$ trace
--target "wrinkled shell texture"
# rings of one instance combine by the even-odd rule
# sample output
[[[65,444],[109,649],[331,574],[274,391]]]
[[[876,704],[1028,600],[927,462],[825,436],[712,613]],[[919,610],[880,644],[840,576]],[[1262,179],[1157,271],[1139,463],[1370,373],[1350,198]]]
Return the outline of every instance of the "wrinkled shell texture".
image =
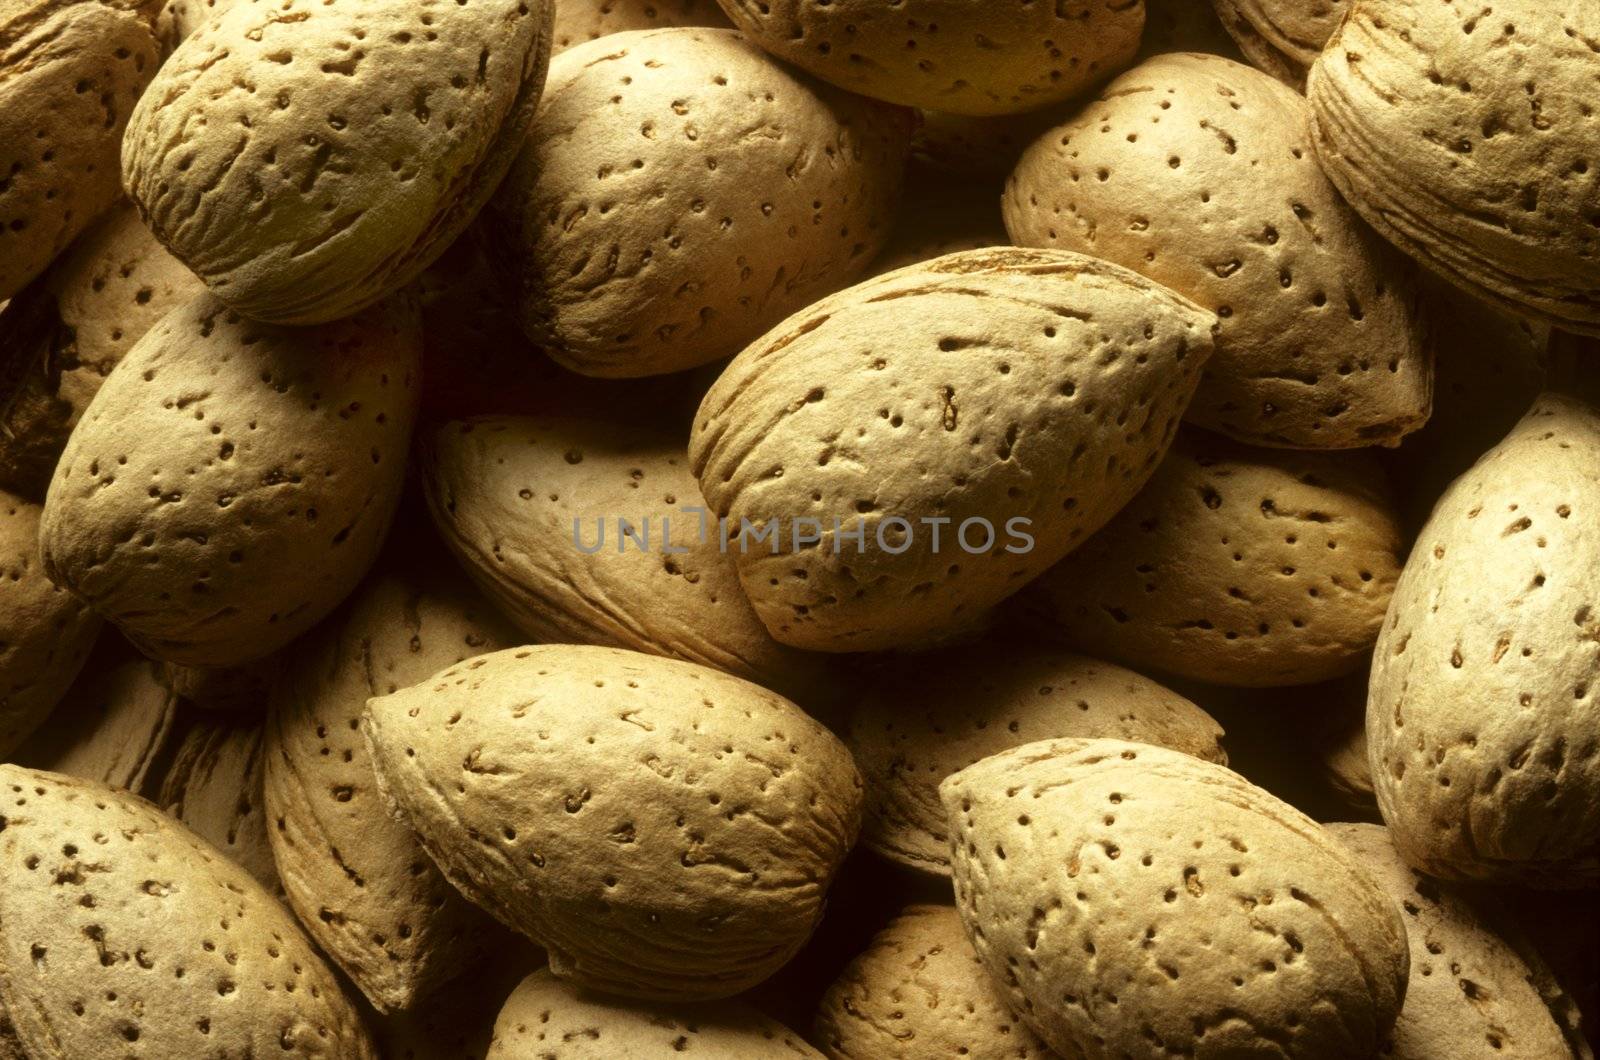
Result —
[[[38,553],[40,507],[0,490],[0,755],[8,755],[36,729],[65,694],[88,657],[101,626],[99,618],[46,578]]]
[[[674,372],[730,356],[783,318],[861,275],[888,235],[911,131],[910,113],[838,92],[767,60],[761,51],[732,30],[670,29],[617,35],[578,47],[558,57],[526,146],[496,198],[497,209],[511,221],[523,330],[562,364],[591,376],[624,377]]]
[[[1377,644],[1369,690],[1367,721],[1369,750],[1379,803],[1397,849],[1415,866],[1436,876],[1555,886],[1595,886],[1600,880],[1600,563],[1600,412],[1579,400],[1544,394],[1512,432],[1448,490],[1417,539]]]
[[[1002,208],[1014,242],[1093,254],[1133,269],[1218,313],[1217,348],[1186,419],[1255,444],[1311,448],[1348,448],[1395,441],[1427,420],[1432,372],[1421,338],[1407,262],[1368,230],[1320,171],[1309,141],[1308,108],[1298,93],[1254,69],[1216,56],[1175,54],[1150,59],[1108,85],[1100,99],[1029,147],[1007,185]]]
[[[1400,1009],[1409,969],[1406,938],[1399,911],[1357,860],[1310,818],[1220,766],[1164,749],[1112,740],[1058,740],[1024,746],[985,760],[947,779],[941,791],[954,831],[956,901],[980,957],[1022,1018],[1063,1055],[1096,1058],[1179,1055],[1332,1058],[1372,1056]],[[1205,820],[1203,833],[1184,824]]]
[[[1408,867],[1396,852],[1381,825],[1336,824],[1328,826],[1333,836],[1357,856],[1387,894],[1402,907],[1410,949],[1411,973],[1401,1014],[1378,1056],[1407,1060],[1427,1060],[1431,1058],[1560,1057],[1572,1056],[1562,1028],[1540,994],[1539,982],[1550,974],[1542,966],[1531,969],[1524,957],[1486,924],[1465,897]]]
[[[156,802],[273,892],[279,891],[279,879],[269,839],[263,792],[263,732],[260,723],[205,718],[196,722],[185,734],[163,781]]]
[[[832,1060],[924,1060],[936,1057],[961,1057],[970,1060],[1055,1060],[1056,1055],[1011,1013],[1006,1000],[973,951],[956,910],[949,905],[911,906],[873,938],[867,950],[854,960],[823,996],[816,1019],[816,1039]]]
[[[932,657],[909,656],[874,673],[852,709],[846,739],[867,781],[867,798],[862,842],[870,849],[896,861],[937,874],[950,874],[949,835],[938,788],[945,777],[1000,751],[1051,737],[1110,738],[1160,745],[1225,765],[1221,727],[1193,702],[1130,670],[1056,649],[983,644],[970,649],[943,651]]]
[[[265,796],[271,843],[285,892],[309,933],[381,1011],[407,1008],[443,981],[463,971],[488,924],[439,874],[406,824],[390,817],[359,727],[367,699],[421,682],[448,666],[515,642],[513,635],[468,586],[449,576],[419,572],[374,577],[342,615],[328,622],[299,653],[276,688],[266,739]]]
[[[553,54],[604,36],[627,31],[676,27],[719,27],[729,25],[716,0],[566,0],[556,4],[552,42]]]
[[[64,774],[139,793],[172,729],[178,702],[156,678],[155,664],[125,652],[98,652],[52,715],[49,724],[40,729],[16,755],[14,760],[30,767]]]
[[[445,543],[481,587],[533,642],[599,644],[685,659],[769,685],[796,680],[805,664],[796,652],[776,643],[756,616],[740,587],[732,559],[719,551],[716,528],[682,507],[705,508],[678,433],[638,425],[546,418],[496,417],[439,426],[424,452],[423,479],[435,522]],[[619,520],[625,520],[649,545],[620,537]]]
[[[0,861],[7,884],[0,891],[0,1005],[9,1013],[32,1060],[120,1060],[125,1057],[270,1056],[370,1060],[377,1056],[341,986],[289,914],[248,874],[144,801],[90,782],[0,765]]]
[[[158,36],[169,51],[192,35],[200,26],[245,0],[166,0],[158,16],[156,24]]]
[[[1600,335],[1600,167],[1594,153],[1600,114],[1591,103],[1600,67],[1600,9],[1592,4],[1555,4],[1539,0],[1498,0],[1493,5],[1424,0],[1361,0],[1352,11],[1312,69],[1308,87],[1317,153],[1328,175],[1348,201],[1386,238],[1444,277],[1518,314],[1539,317],[1576,331]]]
[[[199,280],[161,248],[130,207],[123,205],[109,212],[0,318],[0,378],[17,380],[0,389],[0,486],[35,493],[41,498],[69,434],[107,375],[138,340],[168,313],[204,290]],[[26,369],[15,364],[14,358],[28,361]]]
[[[544,969],[527,977],[510,996],[498,1018],[487,1060],[603,1060],[665,1058],[681,1054],[705,1060],[818,1060],[822,1055],[780,1024],[745,1005],[733,1002],[678,1010],[637,1006],[573,988]]]
[[[1306,684],[1338,676],[1357,668],[1376,639],[1400,571],[1403,536],[1380,467],[1371,452],[1324,453],[1250,448],[1201,431],[1183,431],[1148,487],[1097,535],[1040,579],[1028,597],[1046,631],[1087,652],[1202,681],[1243,687]]]
[[[766,978],[799,950],[820,918],[824,892],[860,829],[861,780],[842,743],[791,704],[756,685],[692,664],[608,648],[555,645],[499,651],[445,671],[428,683],[368,703],[367,734],[387,791],[410,819],[429,853],[459,890],[546,948],[555,974],[576,984],[643,999],[698,1000],[730,996]]]
[[[973,115],[997,115],[1031,110],[1075,96],[1129,64],[1139,45],[1145,16],[1142,0],[977,0],[907,0],[887,5],[878,0],[719,0],[734,24],[776,56],[856,93],[904,104]]]
[[[1219,18],[1249,61],[1262,70],[1293,86],[1303,83],[1308,68],[1315,61],[1351,6],[1350,0],[1212,0]]]
[[[230,305],[253,318],[278,323],[318,323],[355,313],[412,280],[467,226],[508,167],[536,106],[548,56],[551,9],[546,0],[383,0],[379,2],[246,0],[201,25],[167,60],[130,120],[122,159],[125,186],[159,239]]]
[[[151,27],[152,5],[146,0],[10,0],[0,11],[0,303],[13,296],[42,271],[99,214],[113,205],[119,197],[118,146],[134,102],[159,65],[159,48]]]
[[[398,301],[345,321],[313,329],[287,329],[246,321],[208,294],[171,313],[139,342],[108,378],[70,439],[51,484],[41,531],[45,563],[52,577],[114,621],[145,653],[182,664],[226,666],[265,656],[310,627],[348,594],[376,554],[399,496],[417,397],[420,344],[414,308]]]
[[[1210,350],[1215,317],[1131,272],[1080,256],[1048,251],[994,250],[952,255],[859,284],[792,317],[734,360],[703,399],[689,444],[693,468],[713,514],[728,517],[731,537],[745,524],[770,523],[784,539],[777,555],[763,541],[735,551],[742,583],[763,623],[782,642],[815,650],[856,651],[914,644],[978,614],[1014,592],[1099,527],[1144,484],[1169,443]],[[792,534],[801,518],[818,520],[823,543],[794,552]],[[969,531],[970,553],[950,541],[967,519],[988,519],[994,531],[989,544],[981,523]],[[1031,519],[1032,549],[1016,543],[1006,526],[1012,518]],[[837,539],[834,524],[865,530],[868,548]],[[937,549],[925,519],[949,519]]]

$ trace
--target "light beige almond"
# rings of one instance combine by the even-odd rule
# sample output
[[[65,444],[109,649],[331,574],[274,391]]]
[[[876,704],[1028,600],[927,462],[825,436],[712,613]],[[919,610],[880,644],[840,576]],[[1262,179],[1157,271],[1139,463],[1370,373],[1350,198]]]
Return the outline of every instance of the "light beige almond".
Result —
[[[1002,209],[1014,242],[1096,255],[1138,271],[1219,315],[1216,351],[1186,418],[1253,444],[1308,448],[1347,448],[1395,442],[1427,420],[1432,368],[1418,323],[1409,265],[1361,222],[1322,173],[1310,145],[1308,104],[1297,93],[1253,68],[1211,55],[1169,54],[1148,60],[1108,85],[1099,99],[1037,141],[1026,151],[1007,185]]]
[[[408,825],[390,817],[358,726],[368,698],[410,686],[470,657],[517,642],[512,632],[455,573],[408,564],[370,579],[345,609],[298,645],[276,689],[266,735],[265,795],[271,845],[288,900],[311,935],[382,1013],[411,1008],[441,984],[472,966],[480,937],[493,930],[486,917],[457,894],[428,859]]]
[[[0,869],[7,883],[0,891],[0,1006],[11,1015],[21,1047],[30,1060],[122,1060],[127,1057],[267,1057],[376,1060],[377,1053],[342,987],[290,915],[251,876],[198,837],[139,798],[90,782],[6,765],[0,767]]]
[[[691,1001],[731,996],[765,979],[798,951],[821,918],[825,892],[860,828],[861,779],[841,742],[791,703],[746,681],[694,664],[601,647],[550,645],[495,652],[452,668],[417,686],[370,701],[365,723],[369,745],[387,791],[447,878],[467,896],[546,948],[554,974],[577,985],[640,999]]]
[[[1370,452],[1325,453],[1249,448],[1207,432],[1183,431],[1150,484],[1097,535],[1038,580],[1027,601],[1044,632],[1093,654],[1201,681],[1242,687],[1308,684],[1338,676],[1359,667],[1376,638],[1400,571],[1403,537],[1381,467]]]
[[[1395,845],[1410,864],[1434,876],[1562,888],[1600,885],[1600,562],[1593,512],[1600,511],[1600,411],[1585,401],[1553,393],[1541,396],[1523,420],[1445,493],[1418,537],[1394,594],[1375,652],[1367,708],[1369,754],[1380,808]]]
[[[1351,0],[1212,0],[1217,15],[1250,62],[1262,70],[1295,87],[1303,86],[1308,70],[1351,7]]]
[[[518,278],[522,329],[560,363],[585,374],[610,377],[646,376],[679,371],[730,356],[789,314],[859,277],[887,238],[909,142],[910,113],[843,93],[782,67],[732,30],[678,28],[613,35],[559,55],[526,145],[496,199]]]
[[[409,283],[465,229],[507,170],[533,118],[547,65],[552,7],[548,0],[366,0],[242,0],[202,22],[165,62],[128,124],[122,162],[124,186],[159,239],[229,305],[253,319],[282,324],[319,324],[356,313]]]
[[[41,533],[45,566],[51,577],[111,619],[143,652],[171,662],[218,668],[265,657],[316,623],[352,589],[377,553],[400,494],[418,390],[419,336],[414,302],[395,301],[335,325],[292,329],[249,322],[207,293],[171,313],[134,346],[104,383],[69,440],[47,498]]]
[[[702,402],[688,452],[712,514],[726,519],[741,581],[759,617],[779,641],[812,650],[857,651],[917,644],[973,619],[1014,592],[1097,529],[1141,487],[1166,449],[1210,351],[1215,317],[1132,272],[1093,259],[1054,251],[1002,249],[954,254],[867,281],[796,314],[732,361]],[[752,547],[745,523],[770,533]],[[841,538],[858,529],[861,543]]]
[[[724,27],[729,23],[715,0],[566,0],[556,4],[552,42],[552,54],[558,53],[601,37],[626,31],[678,27]]]
[[[1052,648],[988,641],[968,647],[891,658],[863,674],[861,695],[851,706],[846,740],[868,784],[862,844],[894,861],[943,876],[950,873],[949,833],[937,788],[946,776],[1010,747],[1054,737],[1108,737],[1161,745],[1226,765],[1221,726],[1194,703],[1131,670]]]
[[[196,834],[205,839],[276,894],[281,888],[269,839],[263,792],[263,731],[261,723],[208,717],[192,719],[160,784],[157,803]]]
[[[1400,1011],[1409,964],[1405,929],[1398,909],[1356,857],[1310,818],[1224,767],[1174,751],[1125,741],[1065,739],[1029,744],[991,757],[946,779],[940,792],[951,822],[957,905],[980,958],[1014,1010],[1054,1049],[1071,1057],[1274,1056],[1335,1060],[1374,1056]]]

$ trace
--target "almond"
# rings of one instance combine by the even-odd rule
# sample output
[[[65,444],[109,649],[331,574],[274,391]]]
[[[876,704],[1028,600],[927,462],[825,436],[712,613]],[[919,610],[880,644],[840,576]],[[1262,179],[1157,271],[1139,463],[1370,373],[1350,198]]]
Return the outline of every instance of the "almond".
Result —
[[[1217,14],[1242,51],[1255,66],[1292,86],[1303,85],[1308,70],[1351,7],[1350,0],[1324,0],[1311,4],[1290,0],[1212,0]]]
[[[157,802],[174,817],[249,872],[272,892],[281,890],[269,838],[263,791],[262,725],[256,723],[209,717],[193,720],[179,742],[177,751],[160,786]]]

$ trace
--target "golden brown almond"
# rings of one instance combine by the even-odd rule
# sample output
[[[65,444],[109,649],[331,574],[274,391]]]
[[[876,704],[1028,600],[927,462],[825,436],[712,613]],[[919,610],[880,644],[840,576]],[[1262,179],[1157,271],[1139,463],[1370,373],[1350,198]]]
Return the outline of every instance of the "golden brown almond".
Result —
[[[241,721],[220,717],[193,718],[179,740],[177,750],[160,785],[156,803],[251,874],[272,892],[282,890],[269,841],[263,794],[263,728],[259,721]]]
[[[244,0],[166,0],[159,13],[156,24],[157,34],[168,52],[174,49],[204,24]]]
[[[715,0],[566,0],[556,5],[552,42],[552,55],[601,37],[626,31],[675,27],[724,27],[729,23]]]
[[[1349,0],[1317,0],[1313,4],[1297,0],[1212,0],[1217,16],[1249,61],[1260,69],[1295,87],[1303,86],[1308,71],[1352,5]]]

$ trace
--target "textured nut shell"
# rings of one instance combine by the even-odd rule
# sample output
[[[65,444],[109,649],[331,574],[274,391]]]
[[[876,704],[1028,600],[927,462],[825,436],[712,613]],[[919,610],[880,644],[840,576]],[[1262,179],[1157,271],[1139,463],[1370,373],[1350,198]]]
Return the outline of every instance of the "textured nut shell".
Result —
[[[1600,611],[1595,588],[1600,555],[1594,514],[1600,507],[1600,412],[1576,399],[1547,393],[1505,439],[1446,491],[1413,548],[1376,647],[1367,710],[1369,751],[1379,804],[1395,845],[1409,863],[1435,876],[1566,887],[1600,884]]]
[[[1531,968],[1525,957],[1486,924],[1465,897],[1409,868],[1395,851],[1384,828],[1370,824],[1332,824],[1327,830],[1353,853],[1404,912],[1412,970],[1404,1004],[1390,1036],[1377,1055],[1404,1060],[1463,1060],[1509,1056],[1562,1058],[1574,1055],[1561,1027],[1540,991],[1539,983],[1550,975],[1542,966]]]
[[[1097,535],[1037,581],[1028,599],[1046,630],[1084,651],[1206,682],[1244,686],[1308,684],[1338,676],[1359,666],[1376,638],[1397,579],[1404,541],[1380,466],[1371,452],[1324,453],[1249,448],[1203,431],[1183,431],[1149,485]]]
[[[202,283],[162,248],[126,203],[110,211],[40,278],[16,299],[0,322],[0,486],[42,497],[69,434],[105,378],[137,340],[170,311],[201,292]]]
[[[69,441],[48,494],[41,534],[46,567],[53,578],[103,612],[147,654],[187,665],[227,666],[266,656],[311,626],[349,593],[377,552],[400,492],[418,388],[419,335],[414,305],[394,301],[358,317],[320,328],[290,329],[244,321],[211,295],[203,295],[165,318],[135,346],[107,379]]]
[[[265,1056],[374,1060],[376,1053],[343,989],[289,914],[254,879],[199,838],[142,800],[87,781],[0,765],[0,807],[7,827],[0,834],[0,859],[7,885],[0,889],[0,997],[31,1060],[109,1060],[126,1057]]]
[[[1221,726],[1195,704],[1135,672],[1060,650],[981,642],[973,647],[894,659],[872,674],[852,709],[846,740],[867,782],[862,843],[873,851],[909,866],[942,875],[950,873],[949,834],[937,787],[946,776],[1010,747],[1055,737],[1109,737],[1164,746],[1226,765]]]
[[[870,544],[881,520],[949,517],[953,529],[969,518],[990,519],[995,547],[979,555],[935,550],[929,534],[915,534],[902,554],[843,545],[771,555],[761,546],[736,556],[740,578],[759,616],[779,641],[814,650],[869,650],[924,641],[1001,601],[1099,527],[1143,485],[1169,442],[1211,348],[1212,315],[1126,270],[1074,254],[1008,249],[955,254],[868,281],[797,313],[730,363],[701,405],[689,447],[694,469],[712,511],[729,518],[732,529],[780,518],[784,535],[797,517],[817,518],[830,539],[835,525],[865,524]],[[1030,517],[1034,548],[1021,555],[1004,552],[1006,523]]]
[[[1588,43],[1600,39],[1600,9],[1591,4],[1568,5],[1537,0],[1499,0],[1491,7],[1424,0],[1362,0],[1352,10],[1312,69],[1308,86],[1316,151],[1327,174],[1351,205],[1387,239],[1440,275],[1515,313],[1543,318],[1574,331],[1600,335],[1600,266],[1595,225],[1600,218],[1600,187],[1592,175],[1596,117],[1590,99],[1600,60]]]
[[[1056,1056],[1009,1010],[1007,1001],[974,952],[955,908],[942,905],[911,906],[876,936],[823,995],[815,1021],[815,1036],[828,1056],[837,1060],[922,1060],[934,1057],[961,1057],[970,1060],[1053,1060]]]
[[[0,489],[0,756],[7,756],[35,730],[67,692],[90,653],[101,626],[99,618],[46,578],[38,553],[40,508]]]
[[[166,0],[158,16],[156,24],[157,34],[169,52],[204,24],[245,0]]]
[[[601,37],[626,31],[678,27],[724,27],[729,23],[715,0],[565,0],[556,4],[552,42],[552,55]]]
[[[435,523],[448,548],[485,592],[532,642],[598,644],[689,660],[774,687],[804,686],[811,664],[798,652],[775,643],[746,600],[731,558],[720,551],[716,529],[708,525],[701,541],[699,516],[680,509],[705,506],[678,436],[646,425],[544,418],[494,417],[440,426],[423,450],[422,477]],[[617,552],[618,520],[626,520],[647,537],[651,547]]]
[[[488,1060],[612,1060],[625,1057],[635,1060],[664,1060],[682,1053],[708,1060],[809,1060],[822,1055],[781,1024],[746,1005],[734,1002],[678,1010],[621,1002],[575,988],[543,969],[527,977],[509,997],[497,1020]]]
[[[1002,211],[1014,242],[1094,254],[1138,271],[1219,314],[1216,350],[1186,419],[1255,444],[1311,448],[1347,448],[1396,441],[1428,418],[1431,382],[1430,359],[1421,339],[1407,263],[1360,222],[1319,169],[1309,143],[1308,108],[1302,97],[1258,71],[1216,56],[1173,53],[1148,60],[1108,85],[1100,99],[1029,147],[1007,185]]]
[[[169,57],[130,119],[122,160],[125,187],[160,240],[232,307],[260,321],[314,324],[356,313],[414,279],[466,227],[508,168],[536,107],[548,55],[551,6],[546,0],[480,0],[469,5],[437,0],[323,3],[309,0],[247,0],[204,23]]]
[[[979,955],[1020,1015],[1053,1047],[1069,1057],[1276,1055],[1318,1059],[1372,1056],[1401,1007],[1408,967],[1406,937],[1399,911],[1352,855],[1308,817],[1223,767],[1165,749],[1113,740],[1053,740],[1004,751],[950,777],[940,788],[952,829],[957,904]]]
[[[852,91],[893,102],[974,115],[998,115],[1030,110],[1071,98],[1130,63],[1138,47],[1145,16],[1141,0],[1063,0],[1053,3],[1013,0],[990,3],[907,0],[887,6],[879,0],[838,0],[825,4],[802,0],[719,0],[734,24],[774,55]]]
[[[1286,83],[1297,87],[1303,84],[1307,70],[1319,55],[1351,6],[1350,0],[1213,0],[1216,13],[1240,49],[1253,65]]]
[[[250,873],[273,893],[281,890],[270,842],[263,793],[263,732],[261,724],[239,723],[225,719],[201,718],[186,730],[160,787],[157,804]]]
[[[0,11],[0,303],[13,296],[47,267],[96,216],[113,205],[119,197],[118,146],[135,101],[159,65],[159,48],[151,27],[157,0],[9,0]]]
[[[698,665],[608,648],[552,645],[497,652],[445,671],[430,682],[369,702],[365,731],[386,787],[448,879],[472,899],[546,948],[555,974],[577,984],[631,997],[688,1001],[730,996],[764,979],[797,952],[820,918],[824,892],[860,828],[861,780],[842,743],[790,703],[750,683]]]
[[[670,29],[616,35],[572,49],[555,60],[534,128],[495,202],[510,224],[523,330],[558,362],[589,375],[623,377],[675,372],[731,355],[784,317],[860,276],[887,236],[911,133],[910,114],[818,84],[778,64],[732,30]]]
[[[473,949],[488,926],[486,918],[453,890],[425,855],[409,825],[391,818],[358,726],[368,698],[405,688],[467,658],[516,642],[512,631],[454,574],[411,569],[374,578],[342,612],[300,645],[277,687],[266,735],[265,798],[271,845],[287,897],[309,933],[381,1012],[407,1008],[475,960]]]
[[[123,645],[108,637],[49,720],[16,754],[14,760],[29,767],[62,774],[140,793],[172,730],[178,702],[156,678],[156,664],[137,657]]]

